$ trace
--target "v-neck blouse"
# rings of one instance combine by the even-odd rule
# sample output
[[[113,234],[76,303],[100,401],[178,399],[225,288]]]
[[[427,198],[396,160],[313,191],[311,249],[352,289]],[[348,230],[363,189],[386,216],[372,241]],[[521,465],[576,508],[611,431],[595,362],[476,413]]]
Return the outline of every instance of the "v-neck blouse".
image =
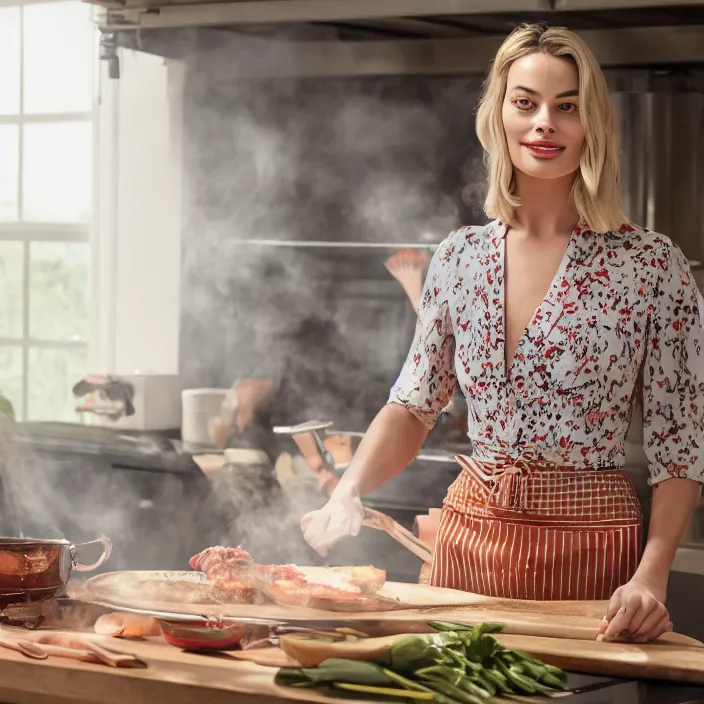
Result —
[[[704,306],[687,261],[680,249],[668,237],[628,224],[618,231],[601,234],[576,227],[549,289],[519,341],[507,375],[505,358],[504,301],[504,242],[507,226],[497,220],[483,227],[463,227],[441,242],[431,261],[421,301],[414,341],[388,401],[405,406],[431,429],[459,384],[468,404],[468,436],[478,459],[531,457],[584,469],[621,467],[624,463],[624,444],[636,404],[643,406],[643,445],[653,484],[671,477],[688,477],[704,482],[704,328],[701,321]]]

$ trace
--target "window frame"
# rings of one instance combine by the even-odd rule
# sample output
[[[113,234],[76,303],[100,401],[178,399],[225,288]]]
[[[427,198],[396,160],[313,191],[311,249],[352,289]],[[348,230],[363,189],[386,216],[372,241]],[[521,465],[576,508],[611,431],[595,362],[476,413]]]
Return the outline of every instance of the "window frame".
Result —
[[[12,115],[0,115],[0,125],[18,125],[17,206],[17,221],[0,224],[0,242],[18,242],[22,244],[22,333],[20,337],[0,337],[0,348],[21,349],[22,368],[20,409],[15,409],[18,420],[28,420],[30,381],[30,351],[34,348],[61,350],[79,350],[84,352],[87,365],[91,364],[95,354],[96,325],[95,294],[97,289],[96,254],[98,187],[96,178],[98,166],[98,100],[99,69],[97,31],[94,49],[91,84],[91,107],[89,111],[58,113],[40,113],[24,114],[24,84],[25,80],[24,33],[25,14],[24,8],[31,5],[50,5],[68,0],[0,0],[0,8],[19,7],[19,113]],[[24,126],[31,124],[69,123],[86,122],[92,125],[92,212],[90,222],[64,223],[43,223],[27,222],[23,221],[24,151],[25,141]],[[39,339],[30,336],[31,266],[31,244],[45,242],[70,243],[84,243],[88,250],[89,271],[88,300],[88,339],[80,341]]]

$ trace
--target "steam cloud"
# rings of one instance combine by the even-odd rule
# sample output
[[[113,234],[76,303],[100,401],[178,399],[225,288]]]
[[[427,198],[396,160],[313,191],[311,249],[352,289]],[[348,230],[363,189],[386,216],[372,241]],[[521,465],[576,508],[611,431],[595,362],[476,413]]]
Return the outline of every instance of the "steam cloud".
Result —
[[[282,392],[274,399],[272,415],[286,425],[317,417],[333,420],[341,430],[363,430],[383,403],[405,357],[416,319],[399,286],[382,267],[392,249],[266,247],[244,241],[263,240],[438,244],[457,224],[485,222],[481,208],[485,175],[474,131],[473,110],[480,85],[476,79],[397,77],[248,81],[239,77],[260,60],[295,62],[291,31],[264,41],[214,29],[121,34],[122,43],[188,62],[185,102],[181,369],[185,387],[226,386],[247,376],[269,376],[283,381]],[[171,523],[173,545],[166,544],[163,530],[152,541],[136,547],[128,517],[145,492],[124,470],[92,476],[90,466],[67,468],[57,461],[21,455],[6,464],[4,484],[30,525],[24,532],[42,531],[44,536],[86,540],[102,533],[120,537],[132,546],[124,564],[113,562],[109,567],[179,567],[190,545],[201,549],[211,542],[245,543],[258,560],[310,561],[311,555],[296,528],[301,513],[312,506],[291,505],[241,473],[226,474],[218,488],[227,491],[224,530],[209,533],[202,509],[183,510],[189,504],[178,486],[165,480],[150,498],[156,506],[172,505],[180,512]],[[383,562],[367,546],[359,561]],[[461,195],[469,179],[471,197],[466,203]],[[105,494],[115,498],[107,512]]]
[[[208,45],[181,51],[188,61],[185,164],[190,190],[185,208],[181,366],[187,386],[226,385],[249,376],[271,376],[283,382],[274,402],[274,422],[289,425],[314,418],[331,419],[339,429],[363,431],[384,402],[409,348],[416,318],[401,289],[382,266],[394,249],[317,249],[256,246],[258,240],[437,244],[461,222],[485,222],[482,206],[485,176],[472,118],[480,83],[472,79],[391,77],[296,80],[241,80],[238,73],[257,62],[258,52],[265,51],[268,63],[296,61],[287,39],[259,40],[207,31]],[[245,539],[256,556],[271,551],[273,543],[292,560],[311,559],[296,525],[306,507],[276,501],[276,512],[261,504],[253,531],[250,507],[262,502],[240,473],[220,495],[231,497],[231,542]],[[383,564],[384,537],[345,547],[358,550],[358,559]],[[469,202],[462,201],[466,175],[474,185]]]

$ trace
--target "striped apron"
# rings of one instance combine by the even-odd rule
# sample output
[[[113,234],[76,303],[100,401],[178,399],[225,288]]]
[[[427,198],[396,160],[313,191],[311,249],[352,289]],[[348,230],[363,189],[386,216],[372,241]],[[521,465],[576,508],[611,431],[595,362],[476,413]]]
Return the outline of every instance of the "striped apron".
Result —
[[[535,600],[609,600],[614,590],[631,578],[637,566],[641,544],[642,519],[641,506],[630,478],[622,471],[576,469],[526,458],[517,461],[506,458],[490,463],[458,455],[463,471],[449,489],[444,504],[436,540],[430,584],[496,597]]]

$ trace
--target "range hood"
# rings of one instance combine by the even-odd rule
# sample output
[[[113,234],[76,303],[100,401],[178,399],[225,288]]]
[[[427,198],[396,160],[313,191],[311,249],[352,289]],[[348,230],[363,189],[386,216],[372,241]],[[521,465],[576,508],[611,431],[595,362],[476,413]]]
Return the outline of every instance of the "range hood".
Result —
[[[619,27],[623,25],[622,12],[629,11],[629,25],[632,11],[641,12],[647,25],[671,24],[679,15],[685,18],[684,25],[694,14],[702,19],[702,0],[560,0],[229,0],[217,2],[210,0],[94,0],[108,10],[103,26],[126,28],[154,28],[191,26],[260,25],[288,23],[329,23],[349,26],[349,30],[381,35],[394,34],[411,38],[438,38],[480,34],[493,29],[503,32],[512,21],[511,15],[544,15],[581,14],[587,26]]]
[[[515,26],[526,21],[545,21],[553,25],[566,25],[584,36],[604,68],[704,64],[704,1],[700,0],[403,0],[228,0],[216,2],[204,0],[89,0],[100,7],[98,24],[106,38],[112,33],[129,34],[141,30],[168,30],[198,28],[226,34],[240,42],[259,42],[275,49],[269,57],[263,50],[259,64],[251,68],[253,78],[264,77],[410,75],[483,75],[500,42]]]

